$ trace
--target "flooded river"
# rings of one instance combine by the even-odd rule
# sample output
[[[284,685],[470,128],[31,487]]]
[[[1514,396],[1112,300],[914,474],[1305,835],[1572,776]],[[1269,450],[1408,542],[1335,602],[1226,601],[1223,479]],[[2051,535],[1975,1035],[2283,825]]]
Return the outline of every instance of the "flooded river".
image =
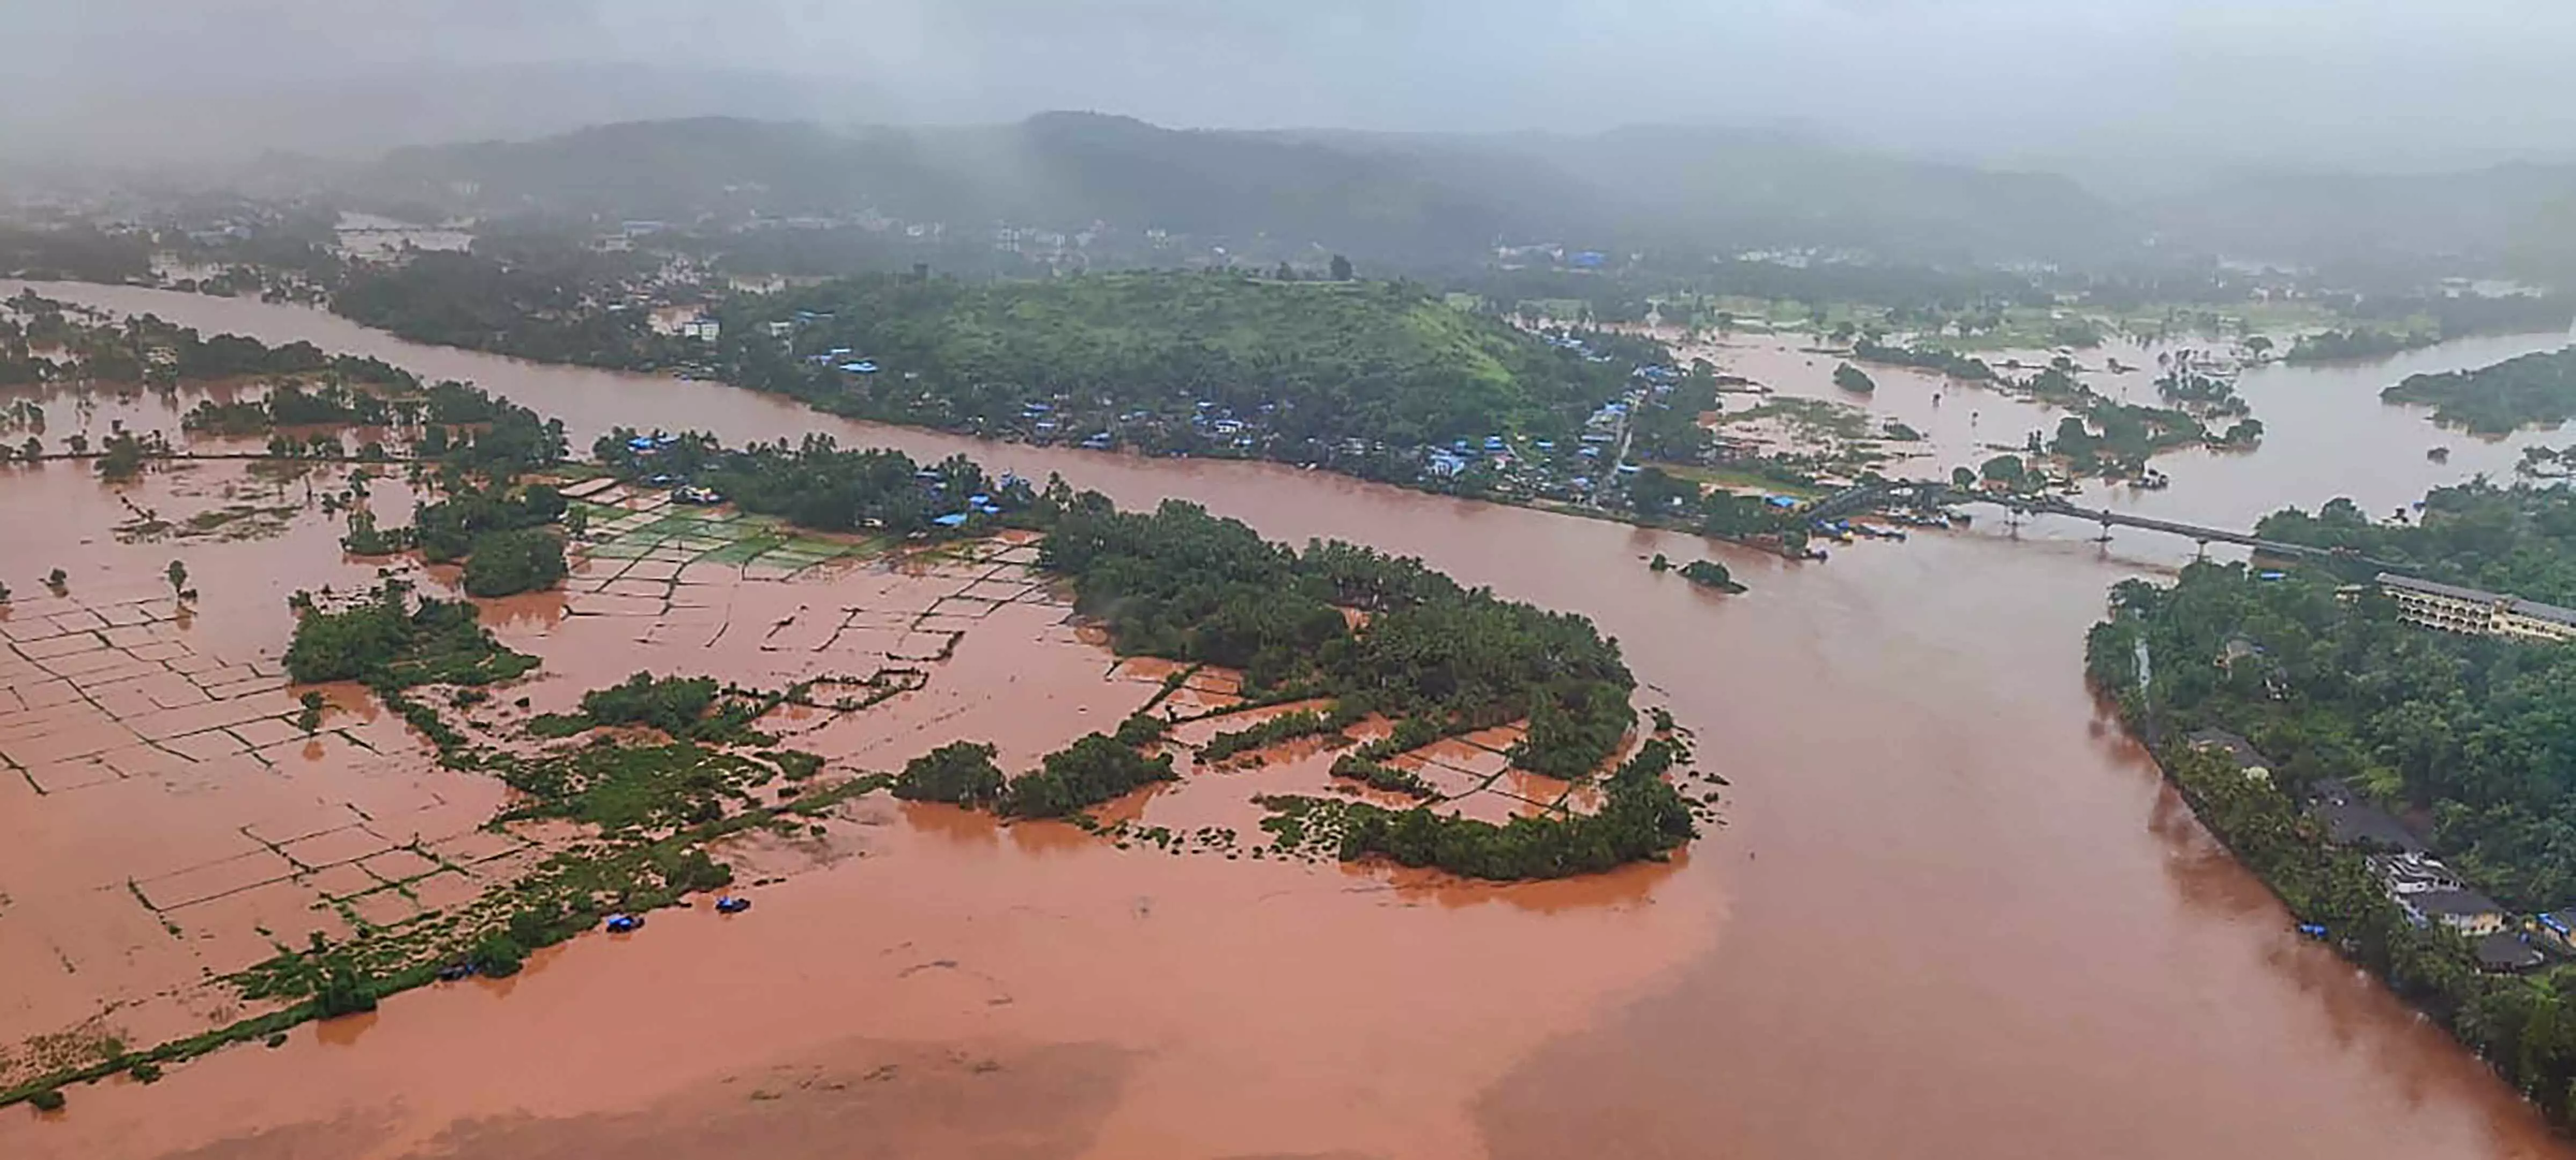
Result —
[[[736,442],[824,431],[933,456],[964,449],[998,471],[1055,472],[1135,506],[1185,496],[1285,540],[1336,536],[1420,557],[1466,582],[1594,618],[1700,742],[1702,762],[1731,778],[1727,821],[1674,866],[1512,890],[1446,885],[1371,870],[1157,857],[880,802],[863,853],[764,893],[753,922],[677,913],[632,940],[587,937],[543,956],[518,980],[408,992],[370,1018],[302,1029],[284,1049],[239,1048],[179,1069],[148,1091],[122,1080],[76,1091],[67,1117],[0,1114],[0,1154],[15,1156],[754,1155],[1617,1157],[2519,1157],[2567,1155],[2478,1063],[2329,953],[2294,936],[2282,910],[2206,836],[2081,682],[2080,641],[2112,581],[2173,566],[2189,546],[2048,525],[1858,546],[1817,567],[1614,524],[1426,496],[1278,466],[1167,462],[1015,447],[853,424],[728,387],[558,368],[406,344],[310,310],[142,291],[53,285],[42,293],[224,330],[381,356],[431,376],[467,378],[570,424],[579,447],[609,425],[711,429]],[[2556,345],[2538,338],[2457,344],[2381,366],[2249,372],[2239,388],[2271,430],[2258,453],[2166,460],[2175,487],[2117,502],[2222,524],[2344,493],[2383,513],[2435,482],[2510,466],[2514,448],[2450,437],[2374,398],[2394,375]],[[1752,592],[1716,597],[1643,567],[1655,552],[1721,557]],[[1889,373],[1872,405],[1901,414],[1908,379]]]

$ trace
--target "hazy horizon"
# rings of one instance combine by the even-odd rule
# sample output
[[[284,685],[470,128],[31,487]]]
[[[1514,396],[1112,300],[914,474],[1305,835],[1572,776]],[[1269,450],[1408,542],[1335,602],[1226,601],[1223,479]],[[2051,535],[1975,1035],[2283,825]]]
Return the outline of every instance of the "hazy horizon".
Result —
[[[322,9],[292,0],[223,0],[176,9],[137,0],[98,0],[17,14],[17,96],[0,115],[0,149],[24,159],[209,162],[274,149],[350,156],[413,143],[534,136],[607,121],[714,115],[898,124],[1010,121],[1044,110],[1090,110],[1190,128],[1581,132],[1640,123],[1793,128],[1849,143],[2004,165],[2136,176],[2247,167],[2406,171],[2576,157],[2576,103],[2557,98],[2564,45],[2576,42],[2576,8],[2506,0],[2400,3],[2389,0],[2126,0],[2080,5],[2030,0],[1631,0],[1573,8],[1524,0],[1466,6],[1406,0],[1316,0],[1296,5],[1158,0],[879,0],[845,5],[779,0],[723,5],[583,0],[533,9],[487,0],[424,6],[367,0]]]

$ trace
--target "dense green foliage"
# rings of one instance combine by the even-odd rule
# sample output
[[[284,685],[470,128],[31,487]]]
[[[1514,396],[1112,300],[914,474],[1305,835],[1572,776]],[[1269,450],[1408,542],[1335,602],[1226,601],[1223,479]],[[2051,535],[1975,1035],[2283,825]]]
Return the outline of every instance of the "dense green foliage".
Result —
[[[745,756],[718,751],[684,739],[662,744],[590,744],[536,758],[498,762],[503,779],[526,796],[504,818],[563,818],[591,823],[609,831],[633,829],[653,832],[723,818],[727,801],[748,801],[741,785],[768,771]],[[723,880],[701,883],[707,871],[696,871],[677,884],[680,889],[709,889],[726,884]]]
[[[450,381],[433,384],[419,400],[424,424],[412,447],[415,458],[437,461],[449,481],[472,473],[496,483],[507,482],[528,471],[561,463],[570,453],[563,421],[539,416],[535,411],[468,384]]]
[[[625,479],[648,484],[704,486],[746,511],[779,516],[802,527],[831,532],[869,531],[901,536],[923,533],[974,534],[999,526],[1024,526],[1038,498],[1028,481],[1012,477],[995,481],[965,455],[954,455],[926,468],[899,451],[879,448],[844,449],[828,434],[808,434],[798,443],[754,444],[738,450],[724,449],[713,437],[691,431],[645,452],[631,447],[637,433],[621,428],[595,442],[593,455]],[[965,517],[952,526],[934,522],[944,515]],[[985,496],[985,511],[972,501]]]
[[[1973,382],[1995,381],[1998,377],[1992,367],[1980,359],[1941,349],[1921,347],[1905,348],[1887,346],[1863,337],[1854,345],[1853,357],[1862,361],[1936,371],[1950,377]]]
[[[276,383],[259,399],[221,402],[211,399],[201,401],[182,418],[183,430],[236,436],[271,433],[276,427],[338,425],[386,426],[393,421],[394,411],[384,395],[335,381],[308,388],[293,382]]]
[[[973,807],[990,805],[1001,799],[1006,779],[995,760],[998,748],[990,743],[951,742],[909,761],[894,783],[891,791],[897,798],[945,802]]]
[[[658,678],[647,672],[638,672],[621,684],[586,692],[580,702],[582,714],[596,725],[640,725],[655,728],[675,737],[688,736],[697,728],[715,702],[719,689],[713,678]]]
[[[716,704],[721,689],[713,678],[657,677],[649,672],[637,672],[620,684],[585,692],[578,713],[542,715],[529,721],[529,732],[541,737],[570,736],[592,728],[612,726],[642,726],[656,729],[672,737],[684,739],[715,739],[743,725],[737,718],[711,722],[707,714]]]
[[[473,605],[420,596],[416,609],[409,584],[389,579],[362,599],[337,612],[308,608],[300,616],[284,662],[291,677],[299,683],[356,680],[384,690],[429,683],[486,684],[515,677],[537,666],[536,658],[506,650],[480,625]]]
[[[657,365],[667,354],[670,342],[652,331],[644,312],[599,310],[593,302],[643,274],[636,255],[601,254],[570,243],[519,244],[479,242],[474,252],[429,251],[416,254],[398,266],[354,266],[331,300],[334,312],[414,340],[493,351],[536,360],[641,368]]]
[[[569,506],[558,490],[543,484],[520,488],[482,487],[463,481],[442,499],[416,506],[410,538],[430,563],[450,562],[476,554],[482,542],[501,533],[538,529],[560,520]]]
[[[2576,346],[2557,351],[2528,354],[2473,370],[2413,375],[2381,392],[2385,402],[2434,406],[2434,421],[2482,435],[2504,435],[2525,427],[2555,428],[2576,417]]]
[[[1426,806],[1398,812],[1364,804],[1350,805],[1341,843],[1344,858],[1384,855],[1408,866],[1432,866],[1464,876],[1506,880],[1559,877],[1602,871],[1630,861],[1659,856],[1697,834],[1688,804],[1665,777],[1681,754],[1675,742],[1653,738],[1607,779],[1604,805],[1598,813],[1516,818],[1504,825],[1431,812]]]
[[[1708,560],[1698,560],[1685,565],[1680,570],[1680,575],[1695,585],[1731,592],[1742,592],[1744,587],[1733,580],[1730,572],[1724,565]]]
[[[1570,439],[1585,415],[1617,395],[1632,366],[1557,349],[1495,320],[1455,309],[1416,287],[1402,283],[1280,282],[1227,274],[1141,273],[974,285],[943,279],[873,276],[729,304],[725,317],[730,378],[858,417],[998,436],[1137,448],[1152,453],[1214,454],[1326,463],[1354,471],[1371,458],[1369,443],[1404,449],[1513,431]],[[793,328],[785,341],[768,336],[772,322]],[[860,359],[876,368],[866,373],[842,370]]]
[[[1687,465],[1701,461],[1709,449],[1710,433],[1701,423],[1702,415],[1721,409],[1717,394],[1718,380],[1712,368],[1703,361],[1664,391],[1653,393],[1632,413],[1629,429],[1632,453],[1640,459]],[[1631,495],[1635,495],[1635,481],[1631,481]]]
[[[561,582],[568,573],[562,540],[557,533],[540,527],[492,531],[475,537],[463,570],[463,585],[469,596],[496,597],[549,588]]]
[[[2081,416],[2064,417],[2045,450],[2063,459],[2077,475],[2133,476],[2143,473],[2150,457],[2165,450],[2209,442],[2208,430],[2194,415],[2179,409],[2150,407],[2096,399]]]
[[[336,962],[328,965],[326,978],[316,995],[318,1015],[325,1019],[373,1011],[378,1005],[374,987],[360,976],[346,962]]]
[[[1340,543],[1314,543],[1302,552],[1265,542],[1247,526],[1172,500],[1153,513],[1121,513],[1102,502],[1076,502],[1061,511],[1042,546],[1042,567],[1073,578],[1079,610],[1102,618],[1118,650],[1241,668],[1249,691],[1278,690],[1339,697],[1345,709],[1438,721],[1441,732],[1498,725],[1527,716],[1532,728],[1514,758],[1524,768],[1574,777],[1607,759],[1634,718],[1626,698],[1634,683],[1616,649],[1583,618],[1550,613],[1464,588],[1415,562]],[[1343,616],[1344,607],[1371,614],[1357,630]]]
[[[1867,373],[1848,363],[1838,364],[1832,375],[1833,384],[1843,390],[1865,394],[1875,392],[1876,384]]]
[[[2563,605],[2576,605],[2576,492],[2563,485],[2518,484],[2506,487],[2475,481],[2428,492],[2421,510],[2405,522],[2373,522],[2348,499],[2332,500],[2313,513],[2288,508],[2259,520],[2255,531],[2262,537],[2334,549],[2388,564],[2408,575],[2491,590]]]
[[[2283,361],[2290,363],[2308,363],[2385,357],[2438,343],[2443,337],[2437,333],[2389,331],[2365,327],[2357,327],[2347,330],[2328,330],[2298,337]]]
[[[1061,818],[1122,795],[1152,782],[1175,780],[1172,755],[1166,753],[1149,758],[1107,734],[1091,733],[1043,759],[1040,769],[1009,780],[996,804],[1005,816],[1029,818]]]

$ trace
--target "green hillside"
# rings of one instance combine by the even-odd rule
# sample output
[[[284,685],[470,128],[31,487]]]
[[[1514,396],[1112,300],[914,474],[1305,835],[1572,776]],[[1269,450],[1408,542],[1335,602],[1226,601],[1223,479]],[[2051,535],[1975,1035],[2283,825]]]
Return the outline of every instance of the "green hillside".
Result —
[[[1163,272],[978,284],[885,275],[848,279],[792,293],[736,300],[724,315],[728,369],[736,382],[797,395],[845,414],[994,435],[1314,462],[1330,446],[1356,440],[1401,448],[1502,434],[1569,437],[1589,412],[1618,395],[1637,362],[1655,356],[1652,346],[1587,353],[1557,348],[1498,320],[1458,310],[1407,283],[1274,281],[1237,275]],[[841,369],[865,360],[871,372]]]

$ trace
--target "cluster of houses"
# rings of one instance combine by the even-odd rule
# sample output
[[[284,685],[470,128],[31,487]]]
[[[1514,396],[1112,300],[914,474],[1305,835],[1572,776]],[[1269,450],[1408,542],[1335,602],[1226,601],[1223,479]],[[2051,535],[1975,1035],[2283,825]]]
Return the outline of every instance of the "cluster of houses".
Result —
[[[1424,448],[1423,461],[1426,476],[1452,480],[1479,464],[1492,468],[1497,492],[1564,500],[1594,500],[1607,493],[1618,480],[1637,474],[1641,467],[1620,461],[1618,450],[1635,411],[1668,393],[1683,376],[1669,366],[1645,365],[1634,370],[1632,387],[1619,398],[1603,404],[1584,419],[1583,428],[1569,452],[1561,453],[1557,440],[1529,439],[1515,443],[1498,434],[1485,437],[1481,444],[1459,439],[1447,447]],[[1548,344],[1600,362],[1608,357],[1591,351],[1581,338],[1567,335],[1544,335]]]
[[[2418,926],[2443,925],[2469,939],[2481,968],[2501,973],[2540,967],[2553,954],[2576,959],[2576,939],[2569,934],[2576,910],[2539,915],[2519,924],[2501,904],[2471,886],[2439,859],[2402,821],[2357,793],[2342,779],[2326,778],[2314,783],[2306,812],[2324,826],[2332,843],[2364,852],[2364,861],[2387,896]],[[2229,757],[2245,777],[2270,782],[2271,762],[2244,737],[2220,729],[2202,729],[2185,738],[2193,748]],[[2319,928],[2302,928],[2321,937],[2329,933]]]

